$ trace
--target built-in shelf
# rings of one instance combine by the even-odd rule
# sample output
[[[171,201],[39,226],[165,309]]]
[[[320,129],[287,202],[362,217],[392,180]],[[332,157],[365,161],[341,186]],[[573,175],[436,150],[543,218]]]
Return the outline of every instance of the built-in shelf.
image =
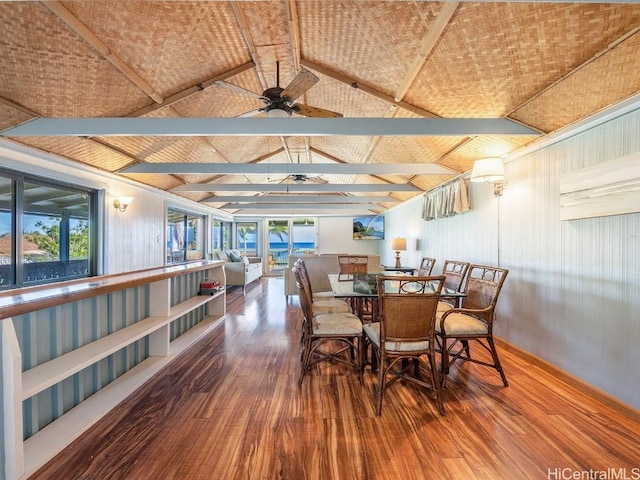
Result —
[[[204,275],[224,280],[224,261],[202,261],[178,266],[164,267],[19,290],[0,295],[3,313],[1,324],[3,393],[5,402],[3,422],[5,443],[5,478],[18,479],[28,477],[158,372],[162,368],[221,322],[226,313],[226,292],[222,290],[210,295],[198,295],[199,287],[197,279]],[[94,297],[109,298],[112,303],[116,297],[126,303],[128,288],[148,293],[148,316],[109,333],[95,339],[22,372],[22,351],[16,332],[13,318],[22,315],[35,315],[35,322],[70,304],[85,302]],[[23,409],[26,401],[54,386],[60,385],[78,373],[146,338],[149,352],[135,364],[48,424],[23,440]],[[98,325],[114,324],[108,312],[124,312],[125,308],[98,309],[91,316]],[[172,285],[179,285],[177,292],[181,298],[186,293],[187,298],[172,306],[169,300],[173,298]],[[172,323],[181,319],[180,333],[171,341]],[[192,322],[185,322],[193,319],[193,313],[198,319]]]
[[[169,324],[193,310],[225,294],[222,292],[215,295],[193,297],[171,308],[170,314],[166,316],[152,316],[131,325],[51,360],[26,371],[22,374],[22,400],[29,398],[121,349]]]

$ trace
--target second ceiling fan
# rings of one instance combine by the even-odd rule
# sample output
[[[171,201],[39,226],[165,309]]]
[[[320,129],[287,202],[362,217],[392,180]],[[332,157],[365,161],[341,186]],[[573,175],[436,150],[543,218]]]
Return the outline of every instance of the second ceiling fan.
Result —
[[[279,62],[276,62],[276,86],[266,89],[261,95],[225,81],[217,81],[216,84],[221,86],[258,99],[264,102],[266,106],[238,115],[238,117],[248,117],[257,115],[263,113],[268,117],[289,117],[293,113],[308,117],[322,117],[326,118],[339,117],[343,117],[343,114],[299,103],[293,103],[308,90],[320,80],[315,74],[303,68],[290,83],[284,88],[280,87],[279,82]]]

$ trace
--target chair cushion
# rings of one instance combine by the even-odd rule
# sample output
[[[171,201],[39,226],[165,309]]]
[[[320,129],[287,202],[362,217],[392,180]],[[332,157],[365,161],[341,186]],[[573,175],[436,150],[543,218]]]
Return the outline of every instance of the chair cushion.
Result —
[[[332,335],[336,334],[341,335],[350,335],[348,334],[359,335],[362,333],[362,323],[356,315],[349,313],[333,313],[329,314],[318,315],[314,316],[312,321],[313,333],[319,335]]]
[[[334,313],[352,313],[351,306],[345,301],[339,299],[333,298],[323,298],[325,299],[314,300],[312,304],[313,315],[331,314]]]
[[[437,305],[437,313],[441,313],[440,314],[453,308],[451,305],[446,302],[442,301],[439,301]]]
[[[407,342],[395,342],[387,341],[385,344],[385,350],[395,352],[411,352],[421,350],[425,350],[429,348],[429,341]],[[363,331],[371,341],[373,343],[379,348],[380,346],[380,323],[377,322],[365,324],[363,327]]]
[[[461,313],[452,313],[447,316],[445,320],[445,331],[447,335],[482,335],[488,333],[487,325],[482,321],[472,316]],[[436,331],[441,332],[440,321],[441,315],[439,313],[436,323]]]
[[[319,300],[335,298],[334,292],[330,291],[323,291],[321,292],[314,292],[313,294],[314,302],[317,298]]]

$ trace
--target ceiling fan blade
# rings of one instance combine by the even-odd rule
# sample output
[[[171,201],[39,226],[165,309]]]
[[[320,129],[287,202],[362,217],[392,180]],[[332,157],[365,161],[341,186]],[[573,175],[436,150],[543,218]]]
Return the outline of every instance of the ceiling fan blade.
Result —
[[[260,94],[254,92],[244,88],[222,80],[219,80],[214,83],[218,86],[249,96],[260,100],[265,102],[269,102],[269,99]]]
[[[261,113],[264,113],[264,108],[258,108],[235,116],[236,118],[251,117],[255,116]]]
[[[319,81],[319,79],[315,74],[303,68],[297,75],[281,93],[281,97],[287,101],[292,102],[298,98]]]
[[[343,114],[324,109],[303,104],[294,104],[292,107],[292,111],[306,117],[321,117],[326,118],[343,117]]]
[[[321,177],[309,177],[306,179],[310,182],[317,184],[326,184],[330,183],[325,179]]]

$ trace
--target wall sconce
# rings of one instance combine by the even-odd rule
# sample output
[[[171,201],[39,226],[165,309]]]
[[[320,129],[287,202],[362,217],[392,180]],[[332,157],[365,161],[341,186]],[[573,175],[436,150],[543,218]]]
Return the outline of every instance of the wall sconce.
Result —
[[[401,264],[400,251],[406,251],[406,238],[398,237],[392,238],[392,243],[391,245],[392,249],[396,251],[396,261],[395,268],[401,268]]]
[[[121,212],[125,212],[128,206],[133,202],[134,198],[135,197],[125,196],[121,196],[114,199],[113,204],[114,208],[120,211]]]
[[[504,189],[505,181],[504,165],[502,159],[498,157],[490,157],[488,158],[480,159],[475,161],[473,167],[470,179],[473,182],[477,182],[494,183],[494,195],[498,196],[502,195]]]

